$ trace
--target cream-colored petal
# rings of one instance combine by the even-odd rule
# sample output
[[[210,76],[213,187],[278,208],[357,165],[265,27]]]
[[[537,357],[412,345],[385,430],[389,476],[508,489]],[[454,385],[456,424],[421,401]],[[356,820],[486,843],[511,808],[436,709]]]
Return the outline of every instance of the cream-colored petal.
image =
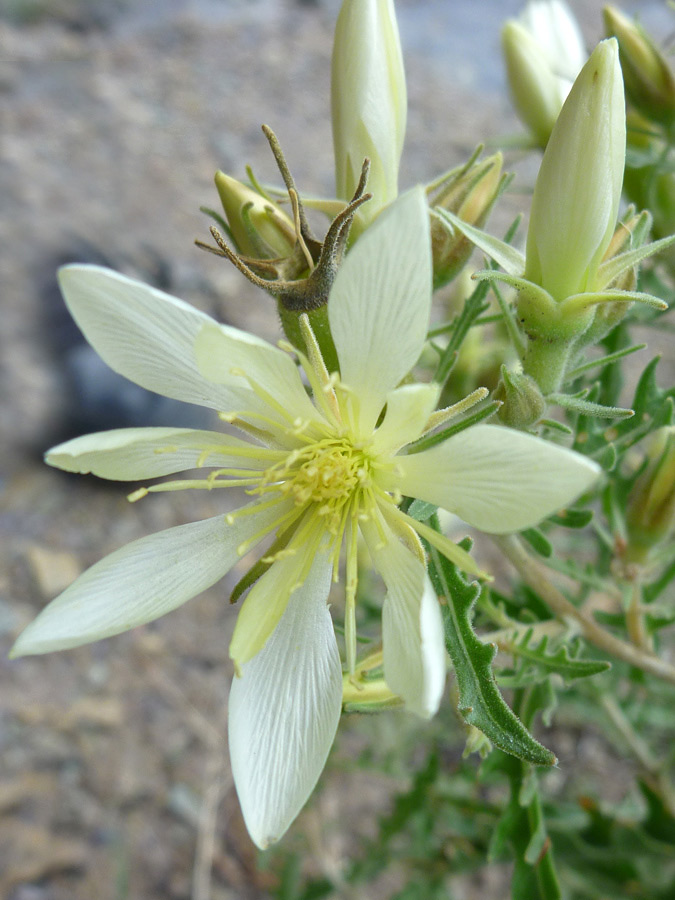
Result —
[[[79,437],[58,445],[47,452],[45,459],[48,464],[69,472],[90,473],[100,477],[115,480],[130,481],[157,477],[202,466],[223,468],[232,467],[263,470],[272,465],[273,452],[224,433],[177,428],[140,428],[116,429]]]
[[[246,597],[239,613],[229,650],[230,655],[237,669],[260,652],[279,622],[291,597],[304,583],[316,552],[316,542],[309,542],[294,550],[285,551],[255,583]]]
[[[421,436],[438,400],[440,388],[436,383],[429,384],[411,384],[396,389],[387,395],[385,416],[382,423],[375,433],[371,447],[375,455],[393,454],[402,447]]]
[[[216,385],[206,380],[197,368],[194,347],[195,340],[204,325],[213,321],[209,316],[159,290],[110,270],[95,265],[70,265],[59,270],[59,282],[68,309],[88,341],[106,363],[117,372],[147,389],[168,397],[225,411],[248,409],[264,411],[265,407],[242,379],[239,385]],[[243,345],[254,344],[267,345],[239,331]]]
[[[416,188],[403,195],[383,212],[358,240],[341,265],[332,288],[328,304],[329,322],[340,362],[341,378],[355,399],[354,426],[359,437],[365,437],[372,431],[389,392],[395,388],[418,360],[427,334],[431,303],[431,259],[428,209],[423,189]]]
[[[499,426],[475,425],[426,451],[396,458],[398,475],[384,475],[378,480],[388,489],[398,488],[404,495],[415,497],[441,506],[482,531],[499,534],[518,531],[530,527],[575,500],[597,482],[601,471],[599,466],[584,456],[539,438]]]
[[[387,589],[382,615],[384,674],[388,687],[404,699],[407,709],[424,718],[432,717],[438,709],[443,693],[446,676],[446,659],[443,626],[438,600],[422,563],[406,546],[397,539],[385,521],[381,520],[379,529],[371,519],[362,523],[362,531],[375,566],[385,582]]]
[[[331,619],[326,603],[330,587],[332,566],[328,555],[319,553],[302,587],[293,594],[275,630],[261,651],[242,667],[241,677],[234,677],[229,701],[229,743],[233,775],[246,825],[253,840],[262,849],[280,838],[295,818],[310,795],[323,769],[339,723],[342,693],[341,666]]]
[[[196,338],[195,347],[196,360],[200,373],[209,381],[222,385],[235,387],[243,383],[249,385],[253,382],[259,387],[259,399],[269,398],[268,413],[288,427],[297,427],[298,422],[306,421],[319,423],[323,421],[316,408],[311,402],[300,377],[299,370],[290,354],[233,328],[211,322],[202,328]]]
[[[253,514],[236,517],[233,524],[228,524],[224,515],[171,528],[137,540],[110,554],[87,570],[68,588],[50,603],[19,637],[12,650],[11,656],[32,655],[70,648],[117,634],[158,618],[176,608],[212,585],[227,573],[240,557],[236,548],[273,522],[279,510],[267,508]]]

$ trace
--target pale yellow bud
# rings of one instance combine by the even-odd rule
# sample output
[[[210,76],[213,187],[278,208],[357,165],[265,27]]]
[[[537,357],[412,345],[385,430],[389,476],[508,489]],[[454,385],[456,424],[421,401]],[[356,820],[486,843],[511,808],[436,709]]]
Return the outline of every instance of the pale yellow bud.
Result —
[[[539,145],[545,147],[563,103],[586,58],[586,52],[579,28],[567,5],[560,0],[530,0],[517,20],[508,20],[502,31],[502,43],[510,90],[517,113]]]
[[[603,11],[607,32],[618,39],[620,56],[627,96],[637,108],[646,115],[659,121],[670,123],[675,119],[675,77],[665,58],[645,31],[636,23],[611,6],[606,6]]]
[[[625,159],[626,133],[624,93],[616,39],[609,39],[598,44],[577,78],[561,111],[544,154],[534,192],[527,240],[525,278],[544,288],[555,300],[561,301],[572,295],[595,290],[596,273],[614,234],[621,193]]]
[[[258,259],[269,259],[291,256],[296,240],[294,225],[289,216],[278,206],[253,189],[220,171],[215,176],[216,185],[232,237],[238,251],[247,256]]]
[[[407,109],[406,84],[398,29],[392,0],[344,0],[336,25],[332,61],[332,82],[331,105],[336,174],[336,193],[339,198],[349,200],[357,187],[364,158],[371,160],[368,188],[374,198],[360,210],[359,215],[364,222],[369,223],[382,208],[394,200],[398,193],[398,171],[405,133]]]

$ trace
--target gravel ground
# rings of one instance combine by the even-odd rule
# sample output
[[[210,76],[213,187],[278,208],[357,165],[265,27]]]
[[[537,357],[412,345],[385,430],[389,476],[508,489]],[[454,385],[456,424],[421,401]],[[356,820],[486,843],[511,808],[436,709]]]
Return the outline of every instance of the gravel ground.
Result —
[[[129,508],[124,491],[88,478],[72,478],[42,466],[41,453],[56,440],[114,421],[185,423],[194,421],[195,412],[132,395],[125,407],[115,399],[128,388],[81,364],[82,346],[63,312],[54,281],[54,266],[70,259],[99,260],[157,283],[221,319],[274,339],[277,328],[270,300],[251,289],[228,264],[199,252],[191,242],[208,231],[198,206],[217,202],[211,178],[218,167],[241,177],[248,162],[263,180],[277,181],[259,123],[271,124],[281,140],[301,191],[328,194],[332,188],[332,150],[328,109],[330,45],[337,3],[215,0],[112,0],[2,0],[0,7],[0,265],[3,287],[0,326],[0,679],[0,895],[8,900],[143,900],[265,898],[276,882],[247,838],[231,783],[224,737],[230,670],[227,648],[235,614],[224,601],[223,584],[153,625],[90,647],[10,663],[5,656],[14,638],[48,600],[103,554],[152,531],[221,511],[222,497],[157,496]],[[519,4],[401,1],[400,10],[409,82],[410,126],[402,182],[414,183],[462,161],[479,140],[518,130],[504,101],[497,50],[498,18]],[[346,722],[321,793],[290,834],[291,846],[303,847],[309,869],[337,871],[361,829],[369,832],[398,782],[341,772],[364,735],[389,742],[416,726],[399,716],[367,729]],[[596,30],[601,3],[576,3],[590,37]],[[503,222],[509,221],[520,199],[513,195],[502,206]],[[395,884],[385,878],[371,896],[388,897]],[[483,883],[483,896],[499,897],[498,881]],[[527,179],[531,164],[516,161]]]

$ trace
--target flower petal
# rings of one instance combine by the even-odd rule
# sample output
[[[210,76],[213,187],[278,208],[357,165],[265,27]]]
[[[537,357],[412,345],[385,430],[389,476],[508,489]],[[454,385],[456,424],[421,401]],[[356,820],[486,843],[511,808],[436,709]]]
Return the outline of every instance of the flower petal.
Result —
[[[485,532],[498,534],[518,531],[532,526],[557,510],[571,503],[597,481],[601,471],[597,465],[586,457],[536,437],[503,427],[487,425],[476,425],[425,451],[396,458],[398,476],[383,476],[382,487],[390,479],[387,489],[398,488],[403,494],[434,503],[456,514],[469,524]]]
[[[295,552],[281,555],[255,583],[246,597],[239,613],[230,646],[229,653],[237,670],[261,651],[273,632],[282,616],[290,598],[304,583],[316,552],[316,543],[309,541]]]
[[[112,480],[131,481],[162,476],[203,466],[214,467],[233,466],[261,471],[272,464],[268,455],[273,452],[227,434],[216,432],[177,428],[150,427],[117,429],[82,436],[58,445],[47,452],[45,459],[48,464],[69,472],[94,475]]]
[[[242,374],[246,384],[255,383],[263,394],[269,397],[267,415],[275,416],[288,427],[298,420],[323,421],[304,388],[298,369],[290,354],[260,340],[231,327],[211,322],[202,328],[196,338],[195,351],[199,371],[208,380],[218,384],[236,387],[242,383]]]
[[[402,447],[421,436],[438,400],[440,389],[439,385],[431,383],[429,384],[410,384],[396,389],[388,394],[386,400],[386,412],[382,423],[375,433],[371,447],[372,451],[375,455],[394,453]]]
[[[417,362],[427,334],[431,303],[431,257],[429,231],[429,214],[424,192],[420,187],[403,195],[383,212],[358,240],[341,265],[332,288],[328,304],[329,321],[340,364],[341,379],[358,399],[357,420],[352,424],[361,437],[371,432],[389,393]]]
[[[278,508],[268,508],[251,514],[237,516],[232,524],[227,524],[224,515],[171,528],[137,540],[110,554],[87,570],[69,587],[49,604],[18,638],[11,652],[12,656],[39,654],[74,647],[120,633],[155,619],[173,610],[218,581],[239,560],[238,547],[271,524],[279,513]]]
[[[404,699],[407,709],[424,718],[431,718],[438,709],[443,693],[446,677],[446,658],[443,625],[438,600],[422,563],[409,549],[402,544],[383,519],[380,524],[383,531],[370,519],[360,524],[374,564],[385,582],[388,592],[384,603],[382,615],[384,673],[388,687]]]
[[[341,666],[331,619],[326,603],[330,586],[332,566],[327,554],[319,553],[303,586],[293,594],[278,625],[262,650],[242,667],[242,675],[233,680],[229,706],[229,743],[233,775],[246,825],[253,840],[262,849],[280,838],[297,815],[311,793],[325,764],[339,722],[342,693]]]
[[[205,324],[214,322],[211,318],[180,300],[147,285],[102,267],[91,265],[71,265],[59,270],[59,281],[66,304],[85,337],[105,362],[115,371],[147,389],[168,397],[221,410],[258,409],[264,407],[242,378],[239,385],[220,386],[208,382],[198,370],[194,350],[195,338]],[[237,332],[241,339],[242,356],[246,356],[249,345],[268,347],[273,353],[282,352],[242,332]]]

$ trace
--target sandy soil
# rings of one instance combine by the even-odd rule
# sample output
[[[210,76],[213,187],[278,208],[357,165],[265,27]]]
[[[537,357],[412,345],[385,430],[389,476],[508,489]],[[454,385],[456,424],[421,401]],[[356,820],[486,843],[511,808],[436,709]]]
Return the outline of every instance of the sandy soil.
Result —
[[[217,203],[211,177],[218,167],[242,177],[248,161],[263,180],[277,180],[259,123],[276,128],[302,191],[327,194],[332,189],[332,151],[328,111],[330,42],[337,2],[260,2],[91,0],[6,0],[0,7],[0,265],[2,276],[0,445],[2,488],[0,512],[0,896],[13,900],[134,900],[263,898],[277,881],[274,872],[261,867],[242,823],[228,767],[224,727],[231,670],[226,651],[236,612],[227,605],[227,585],[218,586],[168,617],[135,632],[68,653],[9,662],[5,656],[14,638],[48,600],[105,553],[149,532],[214,514],[223,508],[221,497],[158,496],[129,508],[124,490],[86,478],[71,478],[42,466],[43,449],[78,429],[100,428],[99,415],[185,423],[191,414],[182,409],[116,405],[98,392],[84,402],[81,369],[73,368],[78,339],[62,311],[53,276],[55,264],[72,259],[105,259],[117,269],[151,279],[230,323],[273,338],[277,328],[271,301],[247,286],[227,264],[198,251],[191,242],[208,231],[198,206]],[[410,184],[460,162],[478,141],[518,127],[499,95],[496,21],[488,22],[489,79],[479,79],[470,47],[463,65],[454,65],[438,51],[436,20],[442,4],[429,3],[423,26],[436,42],[430,55],[414,25],[414,2],[399,3],[410,30],[406,38],[411,113],[403,181]],[[388,716],[388,724],[364,727],[346,722],[321,793],[288,837],[316,871],[338,869],[360,827],[369,831],[399,781],[343,773],[352,751],[364,740],[394,741],[412,725]],[[517,197],[504,205],[505,222],[518,204]],[[383,898],[393,888],[386,880],[377,888]]]

